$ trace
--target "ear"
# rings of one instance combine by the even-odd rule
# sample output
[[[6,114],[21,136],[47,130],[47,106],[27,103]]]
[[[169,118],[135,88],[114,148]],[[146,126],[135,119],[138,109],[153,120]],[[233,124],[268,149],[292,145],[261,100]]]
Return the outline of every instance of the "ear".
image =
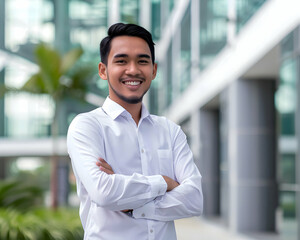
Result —
[[[106,65],[104,63],[100,62],[98,66],[98,73],[101,79],[106,80],[107,80],[107,70],[106,72],[107,68]]]
[[[157,71],[157,63],[154,63],[153,67],[152,80],[156,77]]]

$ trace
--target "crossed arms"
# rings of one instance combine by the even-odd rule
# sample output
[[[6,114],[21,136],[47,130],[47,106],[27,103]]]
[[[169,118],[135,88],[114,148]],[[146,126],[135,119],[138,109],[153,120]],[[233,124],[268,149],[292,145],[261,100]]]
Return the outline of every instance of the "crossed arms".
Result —
[[[68,138],[68,149],[72,162],[73,168],[77,181],[77,185],[81,187],[80,194],[88,195],[89,199],[98,206],[113,211],[122,211],[128,209],[133,209],[133,218],[143,218],[161,221],[169,221],[181,218],[199,215],[202,213],[203,199],[201,185],[201,176],[197,168],[193,162],[192,154],[186,143],[186,137],[179,128],[174,139],[173,155],[174,159],[174,173],[176,177],[176,181],[166,176],[157,175],[149,176],[145,176],[141,174],[135,173],[130,176],[114,173],[113,169],[103,159],[99,162],[99,156],[102,156],[105,151],[101,132],[97,131],[95,127],[91,127],[91,122],[81,118],[80,124],[77,124],[78,119],[69,127]]]
[[[114,174],[114,172],[112,168],[103,158],[99,158],[99,162],[96,162],[96,164],[99,168],[102,171],[108,174]],[[176,187],[179,186],[179,183],[167,176],[162,175],[167,185],[167,191],[171,191],[172,190]]]

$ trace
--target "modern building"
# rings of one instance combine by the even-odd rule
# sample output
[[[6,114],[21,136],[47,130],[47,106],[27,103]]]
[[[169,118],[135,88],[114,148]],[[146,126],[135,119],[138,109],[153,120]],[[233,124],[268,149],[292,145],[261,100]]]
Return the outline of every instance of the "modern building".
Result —
[[[107,0],[0,0],[0,82],[10,86],[19,87],[37,68],[34,62],[33,50],[37,43],[41,41],[52,44],[63,52],[79,44],[85,49],[84,61],[97,64],[99,60],[98,43],[106,34],[107,27],[116,21],[138,23],[152,32],[156,43],[156,53],[159,71],[146,100],[151,113],[165,115],[183,127],[203,177],[204,205],[204,218],[216,224],[221,224],[231,231],[247,233],[260,239],[300,240],[300,154],[299,150],[300,128],[300,0]],[[3,179],[8,173],[9,163],[13,161],[47,161],[52,153],[52,142],[49,135],[53,112],[53,104],[48,96],[34,96],[23,93],[10,93],[0,100],[0,175]],[[97,78],[97,67],[85,105],[74,101],[66,101],[60,107],[60,143],[57,152],[61,159],[59,171],[61,204],[67,200],[69,162],[65,144],[65,134],[69,123],[76,114],[100,106],[107,94],[106,83]]]

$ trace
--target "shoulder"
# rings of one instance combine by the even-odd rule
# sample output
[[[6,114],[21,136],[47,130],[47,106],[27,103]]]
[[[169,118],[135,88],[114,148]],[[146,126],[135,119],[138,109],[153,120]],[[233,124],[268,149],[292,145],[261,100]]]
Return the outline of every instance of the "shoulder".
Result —
[[[151,115],[152,118],[156,126],[165,128],[165,129],[169,131],[170,134],[174,136],[177,135],[181,128],[179,125],[174,122],[163,116]]]
[[[106,116],[103,112],[103,111],[100,107],[88,112],[78,114],[75,118],[74,118],[69,126],[68,132],[72,132],[76,130],[92,131],[96,131],[101,128],[101,122],[105,121]]]

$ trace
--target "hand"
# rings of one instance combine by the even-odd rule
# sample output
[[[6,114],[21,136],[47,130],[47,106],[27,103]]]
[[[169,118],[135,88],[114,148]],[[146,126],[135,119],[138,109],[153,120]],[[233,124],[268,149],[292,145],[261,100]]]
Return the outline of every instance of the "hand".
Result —
[[[134,210],[132,209],[127,209],[125,210],[121,210],[121,212],[125,213],[132,212]]]
[[[110,174],[114,174],[114,172],[111,167],[104,159],[100,158],[99,159],[98,163],[97,161],[96,164],[99,168],[102,171],[106,173],[112,175]],[[126,210],[122,210],[120,211],[126,213],[132,211],[132,209],[124,209]]]
[[[96,164],[99,168],[102,171],[106,173],[112,175],[110,174],[114,174],[114,172],[110,165],[103,159],[101,158],[100,157],[98,162],[96,162]]]
[[[166,182],[167,184],[167,191],[171,191],[172,190],[176,187],[179,186],[179,183],[169,177],[165,176],[162,176]]]

